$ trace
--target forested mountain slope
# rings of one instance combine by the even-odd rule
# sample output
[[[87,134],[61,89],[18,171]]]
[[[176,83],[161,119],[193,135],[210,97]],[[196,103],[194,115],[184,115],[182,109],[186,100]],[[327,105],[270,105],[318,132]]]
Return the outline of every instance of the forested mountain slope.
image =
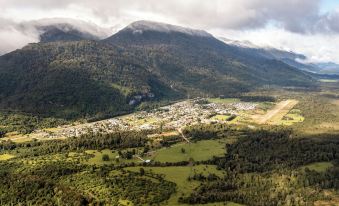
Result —
[[[141,21],[134,23],[107,39],[100,41],[61,41],[31,44],[23,48],[0,57],[0,109],[22,111],[42,115],[66,118],[93,117],[101,117],[113,115],[133,109],[140,101],[182,98],[188,96],[203,96],[232,95],[270,84],[285,86],[307,86],[312,84],[312,78],[300,71],[277,60],[251,56],[234,47],[225,44],[204,31],[200,31],[158,23]]]
[[[185,30],[185,28],[152,22],[138,21],[103,41],[138,53],[138,56],[143,56],[145,61],[159,69],[161,76],[165,78],[172,75],[181,82],[185,82],[187,86],[192,87],[197,90],[199,86],[195,83],[206,80],[210,86],[201,85],[204,91],[222,93],[222,91],[244,91],[254,86],[267,84],[288,85],[296,85],[307,84],[311,80],[308,76],[294,68],[274,59],[251,54],[237,47],[228,45],[218,40],[211,35],[202,31],[196,30]]]

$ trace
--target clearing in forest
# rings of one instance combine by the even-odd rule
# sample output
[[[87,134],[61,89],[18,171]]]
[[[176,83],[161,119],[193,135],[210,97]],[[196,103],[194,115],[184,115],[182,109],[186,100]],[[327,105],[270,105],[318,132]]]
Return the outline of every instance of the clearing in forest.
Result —
[[[334,166],[331,162],[314,162],[316,163],[312,163],[304,166],[301,168],[304,169],[308,168],[309,170],[313,170],[319,173],[321,172],[325,172],[328,169]]]
[[[11,159],[15,157],[14,155],[8,154],[4,154],[0,155],[0,161],[3,161]]]
[[[282,101],[277,104],[274,108],[268,111],[265,115],[261,115],[259,116],[257,115],[253,117],[258,124],[270,124],[274,125],[275,124],[279,124],[283,117],[297,104],[298,104],[298,101],[293,99],[289,99],[289,100]]]

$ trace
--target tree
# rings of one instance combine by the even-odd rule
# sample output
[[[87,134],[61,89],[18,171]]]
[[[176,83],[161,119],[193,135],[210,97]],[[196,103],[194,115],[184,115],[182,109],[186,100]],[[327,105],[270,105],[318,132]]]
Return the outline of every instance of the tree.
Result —
[[[105,161],[109,161],[110,159],[109,155],[105,154],[103,155],[102,156],[102,160]]]
[[[184,148],[181,148],[181,152],[184,153],[186,152]]]
[[[6,132],[1,130],[0,131],[0,138],[3,138],[5,136]]]
[[[160,133],[164,132],[163,131],[164,122],[162,121],[161,120],[159,127]]]
[[[140,168],[139,171],[141,176],[142,176],[146,173],[145,172],[144,168]]]

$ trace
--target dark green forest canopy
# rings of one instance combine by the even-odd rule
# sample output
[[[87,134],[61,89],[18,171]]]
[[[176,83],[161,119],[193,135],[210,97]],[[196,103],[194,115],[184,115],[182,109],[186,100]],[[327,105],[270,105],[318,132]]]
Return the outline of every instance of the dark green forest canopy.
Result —
[[[73,202],[85,205],[99,201],[90,194],[101,195],[110,193],[109,199],[104,195],[99,202],[110,204],[118,199],[127,199],[138,205],[163,202],[168,199],[175,189],[175,184],[164,180],[165,176],[158,175],[142,170],[138,173],[126,172],[123,168],[137,166],[147,167],[188,166],[192,164],[215,165],[222,171],[224,175],[192,173],[189,177],[190,181],[199,181],[198,187],[191,193],[182,195],[178,202],[192,204],[231,201],[248,205],[284,205],[290,202],[300,205],[312,204],[316,200],[323,199],[322,190],[339,190],[338,172],[339,164],[339,139],[334,135],[327,134],[294,138],[294,131],[280,127],[275,127],[257,130],[216,124],[212,125],[197,125],[187,128],[184,132],[186,136],[190,137],[192,142],[207,139],[238,138],[238,141],[226,145],[225,155],[204,161],[199,161],[168,163],[152,162],[147,164],[143,163],[128,163],[120,164],[115,161],[112,165],[102,166],[87,165],[80,161],[45,161],[53,155],[62,154],[69,158],[70,151],[81,154],[88,149],[100,150],[105,149],[121,150],[135,148],[149,148],[143,152],[149,151],[152,141],[146,136],[156,131],[134,132],[118,132],[107,134],[98,134],[90,133],[77,138],[69,138],[65,140],[55,140],[40,142],[36,141],[23,143],[1,142],[0,151],[17,156],[6,162],[1,162],[0,173],[1,180],[0,188],[1,194],[0,198],[3,203],[18,203],[28,201],[34,204],[42,204],[48,202],[52,205],[59,201],[65,204]],[[317,162],[330,162],[333,166],[322,172],[301,168],[305,165]],[[88,188],[97,187],[100,183],[101,190],[94,193],[88,193]],[[40,157],[44,160],[39,164],[29,164],[30,160]],[[285,187],[277,187],[281,183]],[[175,141],[181,141],[179,136]]]
[[[235,143],[226,145],[227,152],[224,157],[217,157],[204,163],[211,164],[215,164],[221,169],[225,171],[226,175],[222,178],[212,178],[212,176],[196,175],[192,177],[195,180],[199,180],[203,182],[191,195],[179,198],[180,203],[201,204],[212,202],[231,201],[248,205],[273,205],[287,205],[291,203],[297,205],[306,205],[311,204],[315,201],[324,198],[321,191],[328,190],[339,191],[339,140],[337,136],[329,134],[317,135],[316,137],[298,138],[292,138],[293,132],[289,130],[274,129],[271,131],[263,130],[253,131],[242,137]],[[322,172],[307,169],[300,169],[304,165],[316,162],[332,162],[333,166]],[[282,188],[278,185],[284,185]]]

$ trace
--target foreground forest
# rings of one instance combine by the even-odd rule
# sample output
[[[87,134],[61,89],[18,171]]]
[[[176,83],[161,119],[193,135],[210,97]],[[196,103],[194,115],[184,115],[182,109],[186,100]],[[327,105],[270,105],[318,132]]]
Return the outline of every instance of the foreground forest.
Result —
[[[190,182],[197,182],[198,186],[189,193],[180,194],[177,203],[200,204],[219,202],[234,202],[249,205],[308,205],[316,201],[332,199],[328,193],[335,194],[339,187],[339,140],[335,136],[327,135],[314,139],[309,137],[299,138],[293,138],[293,131],[281,128],[275,128],[254,130],[234,128],[226,125],[198,125],[185,130],[185,134],[192,136],[190,141],[216,140],[236,138],[235,142],[226,144],[224,156],[213,157],[207,160],[196,161],[192,158],[188,161],[169,162],[163,161],[153,161],[149,163],[132,161],[132,155],[137,154],[146,158],[149,149],[158,150],[160,146],[156,146],[146,135],[152,131],[142,133],[128,132],[103,135],[97,135],[89,134],[85,136],[63,140],[53,140],[46,142],[28,142],[22,143],[2,142],[0,146],[2,152],[15,157],[6,161],[1,161],[0,174],[1,205],[21,204],[26,205],[94,205],[98,204],[123,205],[122,201],[127,201],[134,205],[155,205],[166,202],[176,191],[176,184],[167,180],[165,176],[151,171],[161,167],[183,167],[194,168],[198,166],[215,166],[215,170],[208,171],[200,170],[191,173],[186,180]],[[85,151],[108,149],[119,152],[121,159],[110,160],[109,155],[101,155],[103,164],[92,164],[88,161],[93,156]],[[314,170],[310,164],[318,162],[329,162],[329,167],[319,170]],[[176,141],[181,141],[178,136]]]

